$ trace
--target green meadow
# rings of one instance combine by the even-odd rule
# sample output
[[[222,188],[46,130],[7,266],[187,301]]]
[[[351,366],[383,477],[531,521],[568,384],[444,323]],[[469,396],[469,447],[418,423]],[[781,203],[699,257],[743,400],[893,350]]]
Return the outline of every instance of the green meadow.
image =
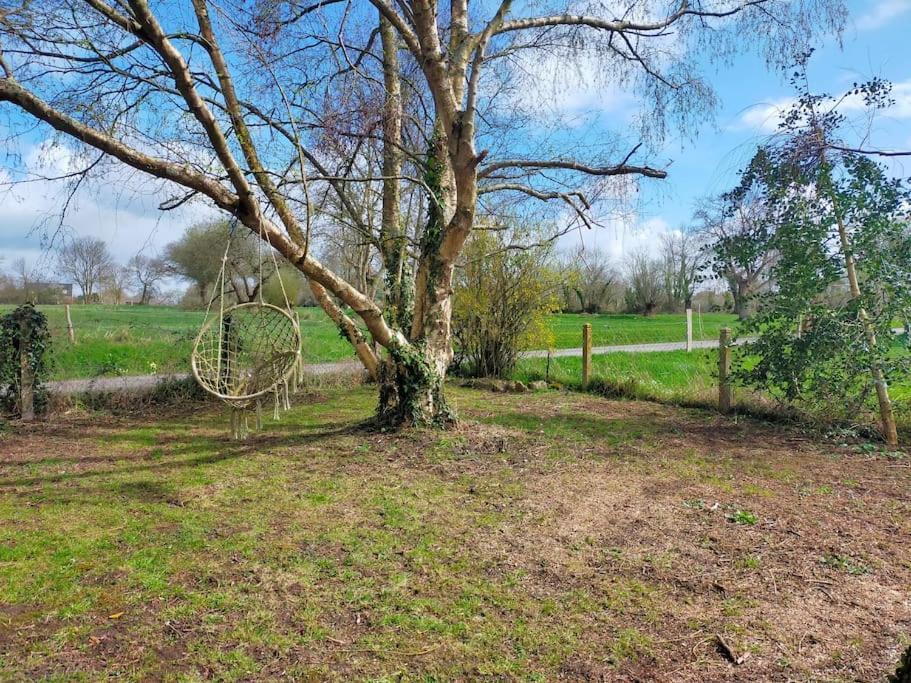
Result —
[[[77,343],[71,344],[67,337],[64,306],[38,306],[47,315],[52,336],[51,361],[53,379],[70,379],[109,376],[189,372],[189,360],[195,338],[205,319],[205,312],[184,310],[174,307],[93,305],[72,305],[71,312]],[[301,308],[297,310],[300,317],[304,358],[308,363],[343,360],[353,356],[347,341],[341,338],[338,330],[320,308]],[[1,306],[0,315],[13,307]]]
[[[39,306],[47,316],[52,334],[52,379],[66,379],[187,372],[194,339],[205,318],[205,312],[155,306],[73,305],[71,311],[77,343],[71,344],[67,338],[64,306]],[[686,332],[685,316],[681,314],[661,314],[649,317],[623,314],[584,315],[580,314],[557,314],[550,317],[554,348],[576,348],[582,346],[582,326],[591,323],[594,346],[684,341]],[[311,363],[346,360],[354,357],[349,345],[340,335],[336,327],[320,308],[299,308],[305,362]],[[694,314],[694,339],[715,339],[721,326],[733,326],[736,318],[730,314]],[[0,314],[10,311],[12,306],[0,306]]]

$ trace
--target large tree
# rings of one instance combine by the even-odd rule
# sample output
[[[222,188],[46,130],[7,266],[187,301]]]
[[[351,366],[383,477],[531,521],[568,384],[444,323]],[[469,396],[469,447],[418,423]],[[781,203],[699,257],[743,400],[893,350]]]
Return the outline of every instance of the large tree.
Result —
[[[97,288],[116,266],[106,244],[103,240],[85,236],[75,238],[64,243],[58,250],[57,256],[59,272],[64,276],[70,278],[81,290],[83,303],[91,303],[97,292]]]
[[[451,300],[453,268],[474,226],[479,197],[501,194],[564,203],[575,220],[591,226],[590,203],[615,176],[664,178],[666,172],[636,158],[648,150],[639,143],[659,140],[668,123],[691,127],[714,107],[713,93],[696,68],[708,59],[724,59],[743,47],[756,47],[768,61],[780,61],[818,30],[839,30],[845,16],[839,0],[683,0],[621,3],[614,9],[559,0],[532,4],[451,2],[445,7],[432,0],[349,2],[190,0],[182,3],[141,0],[45,0],[8,9],[0,21],[0,101],[48,124],[62,135],[97,153],[86,160],[86,169],[99,173],[111,157],[145,174],[167,181],[174,194],[165,209],[199,198],[223,210],[274,247],[308,278],[316,297],[357,345],[351,322],[335,302],[348,306],[388,355],[382,372],[380,416],[391,424],[445,422],[451,415],[444,398],[442,381],[451,358]],[[641,97],[641,140],[605,135],[600,145],[568,146],[557,135],[532,138],[533,128],[517,128],[509,115],[520,88],[535,93],[535,60],[558,60],[563,74],[592,59],[601,85],[626,87]],[[321,262],[312,242],[314,192],[328,191],[354,217],[349,188],[365,179],[357,176],[358,139],[382,139],[382,215],[378,242],[387,284],[380,303]],[[408,233],[401,215],[402,185],[419,185],[426,197],[426,219],[414,235]],[[347,164],[319,142],[327,135],[350,141]],[[378,127],[361,126],[349,137],[348,122],[374,119]]]
[[[153,274],[163,264],[170,272],[192,283],[200,302],[205,305],[209,297],[225,293],[211,292],[224,266],[224,285],[238,302],[253,301],[258,295],[261,287],[274,275],[277,262],[250,232],[237,230],[229,221],[215,220],[198,223],[192,226],[177,240],[166,247],[163,262],[150,261],[143,264],[146,268],[146,276]]]
[[[890,84],[876,78],[839,97],[811,92],[806,76],[806,55],[799,63],[792,81],[798,96],[783,118],[779,133],[760,150],[742,177],[740,187],[756,187],[769,207],[770,244],[778,256],[774,271],[775,289],[763,298],[757,316],[743,331],[759,335],[742,352],[748,357],[740,376],[788,400],[814,403],[828,415],[841,415],[852,419],[871,393],[876,396],[884,440],[895,446],[898,438],[888,383],[907,375],[908,363],[893,353],[891,327],[911,303],[911,242],[907,228],[911,211],[911,188],[905,179],[895,177],[873,157],[881,155],[853,142],[856,128],[843,112],[843,102],[850,96],[861,98],[871,114],[892,104]]]
[[[663,286],[669,307],[687,309],[692,308],[692,300],[697,285],[707,264],[707,254],[700,234],[694,230],[686,228],[662,235]]]
[[[708,266],[715,275],[726,283],[733,299],[734,309],[741,321],[749,318],[751,300],[768,285],[772,269],[776,261],[776,253],[772,243],[773,232],[771,215],[773,211],[759,188],[754,183],[746,182],[716,198],[709,199],[695,214],[707,249]],[[745,178],[756,177],[749,169],[766,163],[766,151],[760,150],[744,171]]]
[[[169,244],[165,250],[165,261],[171,273],[191,283],[200,302],[204,305],[210,295],[211,288],[215,283],[221,270],[223,257],[228,237],[228,225],[224,220],[193,225],[177,240]],[[232,272],[227,275],[230,280],[236,274]]]
[[[126,271],[133,286],[139,292],[140,298],[139,304],[147,305],[156,291],[159,283],[169,275],[170,269],[166,261],[162,258],[145,255],[140,253],[130,258],[126,265]]]
[[[609,308],[618,292],[621,277],[611,264],[607,255],[600,249],[579,245],[566,256],[563,269],[564,273],[565,300],[570,310],[578,310],[584,313],[600,313]]]
[[[639,251],[627,257],[626,268],[626,284],[625,297],[628,310],[647,316],[655,314],[666,299],[663,284],[664,269],[662,261],[652,257],[644,251]]]

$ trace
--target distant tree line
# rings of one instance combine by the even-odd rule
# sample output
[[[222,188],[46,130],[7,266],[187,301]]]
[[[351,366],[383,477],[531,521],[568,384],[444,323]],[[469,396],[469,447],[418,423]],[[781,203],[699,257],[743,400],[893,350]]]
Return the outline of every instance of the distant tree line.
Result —
[[[717,276],[713,269],[713,246],[711,232],[700,225],[662,233],[659,248],[653,251],[637,250],[620,259],[613,259],[598,248],[577,247],[565,255],[561,263],[563,278],[561,309],[566,312],[597,313],[635,313],[648,316],[661,312],[681,312],[698,304],[706,311],[735,310],[735,298],[722,288],[729,282]]]
[[[548,309],[587,313],[634,313],[648,316],[662,312],[679,312],[699,304],[704,311],[733,311],[746,318],[754,296],[768,286],[774,258],[760,204],[747,194],[732,192],[710,200],[695,215],[693,225],[662,234],[658,249],[637,251],[616,259],[596,247],[578,246],[560,256],[550,245],[546,249],[522,247],[541,268],[533,273],[525,264],[521,270],[529,280],[542,279],[556,284],[545,288]],[[227,220],[219,219],[191,225],[182,236],[157,253],[137,253],[121,264],[113,257],[105,240],[86,236],[67,240],[54,251],[54,267],[39,275],[21,257],[4,269],[0,260],[0,303],[63,303],[67,298],[58,285],[73,285],[72,303],[178,304],[187,308],[203,308],[220,293],[215,291],[224,260],[223,295],[233,303],[259,299],[282,304],[285,295],[295,305],[316,305],[315,297],[300,274],[247,230],[233,230]],[[377,289],[385,274],[377,258],[353,258],[354,246],[338,247],[346,237],[343,231],[321,254],[321,259],[359,285],[366,295],[379,296]],[[525,224],[514,216],[495,242],[503,249],[517,250],[517,234],[544,234],[545,227]],[[482,251],[491,246],[490,240],[480,240],[476,248]],[[505,264],[494,258],[494,266]]]
[[[0,303],[23,303],[27,301],[38,304],[83,303],[100,303],[121,304],[126,302],[148,304],[165,293],[160,288],[161,283],[172,273],[164,259],[137,253],[124,264],[117,263],[104,240],[87,236],[69,239],[60,245],[54,253],[50,268],[29,265],[23,257],[15,260],[5,272],[0,272]]]
[[[239,231],[229,239],[228,221],[218,220],[193,225],[176,241],[167,245],[160,254],[136,253],[124,263],[118,263],[104,240],[86,236],[66,240],[53,252],[52,268],[30,267],[24,258],[15,259],[7,268],[0,259],[0,303],[16,304],[28,301],[38,304],[87,303],[124,304],[179,304],[188,308],[205,307],[216,294],[223,258],[225,262],[224,295],[233,303],[255,300],[261,296],[267,302],[283,305],[286,296],[291,304],[313,305],[313,297],[302,289],[303,277],[278,255],[273,256],[247,231]],[[177,283],[184,283],[186,291],[173,290]],[[281,284],[274,275],[281,272]]]

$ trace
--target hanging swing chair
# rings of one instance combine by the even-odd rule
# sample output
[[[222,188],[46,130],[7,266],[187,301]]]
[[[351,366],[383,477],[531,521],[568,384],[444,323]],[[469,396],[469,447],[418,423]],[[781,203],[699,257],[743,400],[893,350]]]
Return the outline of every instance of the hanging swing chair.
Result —
[[[247,410],[255,409],[257,429],[261,427],[263,401],[272,396],[274,400],[274,418],[278,419],[281,408],[290,409],[290,395],[296,388],[301,368],[301,339],[299,321],[288,299],[274,253],[271,249],[274,273],[280,284],[285,306],[281,308],[264,301],[260,284],[258,300],[225,307],[226,283],[226,269],[231,243],[236,225],[235,220],[229,229],[228,241],[213,296],[207,307],[205,319],[195,342],[191,358],[193,377],[205,391],[227,404],[231,409],[231,424],[234,437],[243,440],[247,435]],[[262,240],[259,240],[259,275],[262,284]],[[209,315],[216,298],[220,301],[216,313]]]

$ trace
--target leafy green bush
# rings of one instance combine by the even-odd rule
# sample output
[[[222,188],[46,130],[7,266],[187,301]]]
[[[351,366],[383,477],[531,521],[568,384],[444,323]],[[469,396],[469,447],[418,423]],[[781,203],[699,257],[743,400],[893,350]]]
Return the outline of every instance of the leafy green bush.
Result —
[[[29,365],[34,378],[34,406],[36,413],[45,411],[47,404],[47,393],[44,385],[48,372],[46,353],[50,344],[50,335],[46,316],[35,308],[34,304],[26,303],[0,318],[0,404],[5,412],[17,414],[20,408],[21,382],[21,352],[23,348],[27,350]]]
[[[289,266],[280,266],[277,272],[267,279],[262,288],[262,297],[265,302],[281,308],[287,307],[285,296],[292,307],[296,305],[301,293],[302,278],[300,272]]]

